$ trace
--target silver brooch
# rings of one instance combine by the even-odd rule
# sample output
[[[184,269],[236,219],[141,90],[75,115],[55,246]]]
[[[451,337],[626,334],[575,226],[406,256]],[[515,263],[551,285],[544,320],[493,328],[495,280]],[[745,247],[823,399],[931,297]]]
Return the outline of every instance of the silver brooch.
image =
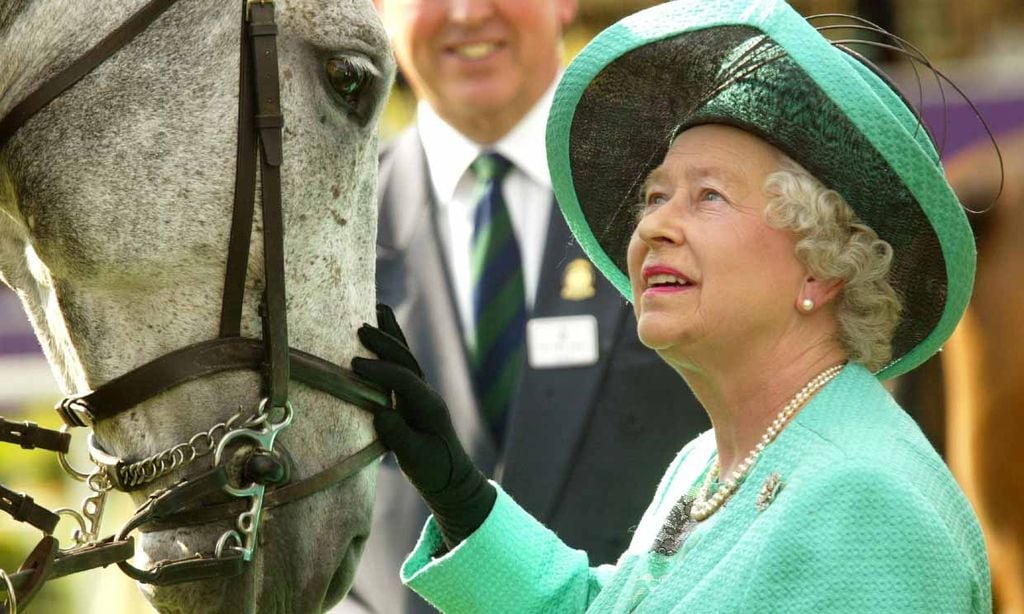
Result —
[[[670,511],[664,525],[657,536],[651,550],[665,556],[672,556],[680,549],[686,538],[696,526],[697,522],[690,517],[690,512],[695,498],[689,495],[683,495],[676,503]]]
[[[760,490],[755,503],[756,508],[760,512],[764,512],[772,503],[783,485],[780,474],[772,472],[766,479]]]

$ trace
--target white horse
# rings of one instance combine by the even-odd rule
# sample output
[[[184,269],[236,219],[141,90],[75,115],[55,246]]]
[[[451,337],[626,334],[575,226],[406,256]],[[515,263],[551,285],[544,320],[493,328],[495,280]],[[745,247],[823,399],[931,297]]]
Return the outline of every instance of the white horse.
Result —
[[[180,0],[136,39],[28,121],[0,151],[0,278],[18,294],[66,394],[82,393],[173,350],[217,336],[234,186],[240,1]],[[360,348],[353,332],[361,322],[374,322],[376,122],[395,70],[386,38],[370,0],[276,0],[282,105],[285,118],[283,184],[289,345],[345,366]],[[328,607],[348,591],[369,527],[376,472],[368,469],[327,490],[264,513],[256,555],[242,577],[143,589],[161,612],[313,612]],[[126,20],[144,0],[0,0],[0,116]],[[259,376],[234,370],[180,385],[98,426],[96,435],[110,453],[139,460],[183,441],[259,401]],[[367,413],[293,381],[294,421],[278,440],[294,462],[292,480],[310,476],[367,445],[375,436]],[[230,523],[216,524],[144,534],[136,565],[208,552]],[[263,283],[261,224],[258,206],[242,315],[242,336],[261,337],[257,306]],[[360,89],[336,92],[324,69],[330,59],[341,59],[364,77]],[[140,490],[133,498],[140,505],[152,490],[211,466],[205,458]]]

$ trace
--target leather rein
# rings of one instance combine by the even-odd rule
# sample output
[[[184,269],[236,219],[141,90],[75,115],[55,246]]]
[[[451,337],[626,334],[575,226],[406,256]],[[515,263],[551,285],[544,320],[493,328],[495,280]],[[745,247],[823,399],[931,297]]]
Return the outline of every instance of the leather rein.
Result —
[[[358,473],[385,452],[378,440],[309,478],[290,483],[279,450],[273,449],[276,436],[291,423],[293,413],[287,391],[291,379],[372,412],[387,408],[391,401],[383,391],[346,369],[289,346],[286,319],[281,181],[283,115],[281,108],[274,4],[267,0],[242,0],[237,154],[233,208],[218,338],[175,350],[97,387],[92,392],[63,399],[56,408],[65,425],[60,431],[0,419],[0,442],[57,452],[65,471],[88,484],[94,495],[84,500],[81,513],[67,509],[50,512],[25,495],[0,487],[0,510],[43,531],[43,538],[15,574],[0,571],[0,590],[6,583],[7,604],[0,604],[0,614],[23,607],[46,580],[114,563],[133,579],[150,584],[168,584],[239,575],[257,547],[256,533],[262,511],[290,503],[330,487]],[[263,399],[254,416],[220,424],[222,435],[215,439],[215,428],[192,439],[206,441],[203,451],[191,441],[129,471],[130,462],[109,455],[90,437],[90,455],[97,468],[89,473],[79,472],[66,463],[71,427],[91,427],[183,383],[235,369],[261,373]],[[60,73],[47,81],[0,120],[0,149],[24,123],[146,29],[177,0],[150,0],[123,24]],[[147,571],[126,562],[135,553],[131,532],[163,530],[234,519],[237,527],[221,535],[213,554],[159,563]],[[213,468],[152,494],[117,535],[101,539],[97,533],[108,490],[131,491],[204,454],[214,454]],[[262,340],[241,337],[241,318],[254,212],[257,165],[260,173],[265,284],[260,304]],[[74,547],[62,551],[52,534],[61,516],[69,516],[79,524]],[[241,448],[244,485],[229,480],[226,459]]]

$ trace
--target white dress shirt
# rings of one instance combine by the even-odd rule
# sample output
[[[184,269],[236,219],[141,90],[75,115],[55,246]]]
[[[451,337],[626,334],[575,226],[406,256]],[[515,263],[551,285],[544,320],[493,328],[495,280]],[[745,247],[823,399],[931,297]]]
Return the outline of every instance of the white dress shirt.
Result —
[[[545,137],[546,124],[557,79],[526,116],[503,138],[491,146],[485,147],[471,141],[441,119],[424,100],[417,107],[417,126],[424,148],[432,186],[438,207],[438,222],[444,243],[461,323],[467,340],[472,346],[474,325],[470,257],[475,211],[478,203],[474,200],[476,181],[470,165],[484,151],[496,151],[512,162],[513,167],[505,177],[502,188],[522,257],[526,305],[528,312],[533,307],[538,283],[553,196],[546,160]]]

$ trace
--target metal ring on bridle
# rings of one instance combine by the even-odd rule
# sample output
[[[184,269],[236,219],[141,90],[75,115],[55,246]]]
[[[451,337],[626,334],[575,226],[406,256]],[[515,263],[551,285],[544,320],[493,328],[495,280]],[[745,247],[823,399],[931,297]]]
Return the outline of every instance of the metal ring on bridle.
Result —
[[[86,479],[85,482],[90,489],[95,493],[100,493],[110,491],[113,487],[111,480],[104,469],[100,469],[90,474]]]
[[[58,461],[62,469],[70,476],[74,479],[81,482],[86,482],[92,474],[92,472],[83,472],[79,471],[72,466],[67,458],[67,454],[63,452],[58,452]],[[60,431],[62,434],[67,432],[69,427],[66,424],[61,426]]]
[[[68,548],[59,547],[59,552],[64,553],[69,552],[74,549],[81,546],[85,543],[83,539],[88,530],[85,518],[76,510],[69,508],[59,508],[53,512],[59,516],[64,516],[71,517],[79,526],[79,537],[76,537],[73,531],[72,538],[74,545]]]
[[[215,549],[215,555],[218,559],[223,557],[223,552],[229,540],[233,540],[236,544],[232,549],[239,550],[243,548],[242,538],[236,530],[229,530],[222,535],[217,541]]]
[[[247,426],[251,428],[256,426],[265,425],[269,429],[290,423],[294,415],[294,411],[290,401],[286,401],[280,408],[286,412],[280,421],[274,422],[270,420],[270,416],[274,409],[279,409],[270,405],[270,398],[263,398],[260,403],[257,412],[257,418],[248,422]],[[226,433],[216,447],[213,464],[217,465],[221,463],[221,456],[225,448],[226,442],[240,435],[259,441],[259,437],[253,437],[254,432],[249,429],[239,429]],[[248,430],[249,435],[241,435]]]
[[[2,569],[0,569],[0,577],[6,587],[6,600],[8,608],[8,614],[17,614],[18,610],[17,599],[17,595],[10,576]]]
[[[257,410],[257,418],[250,424],[255,425],[261,424],[269,420],[271,415],[275,409],[281,409],[285,410],[286,414],[279,423],[287,421],[293,413],[292,403],[286,400],[283,406],[271,406],[269,397],[266,397],[261,400]]]

